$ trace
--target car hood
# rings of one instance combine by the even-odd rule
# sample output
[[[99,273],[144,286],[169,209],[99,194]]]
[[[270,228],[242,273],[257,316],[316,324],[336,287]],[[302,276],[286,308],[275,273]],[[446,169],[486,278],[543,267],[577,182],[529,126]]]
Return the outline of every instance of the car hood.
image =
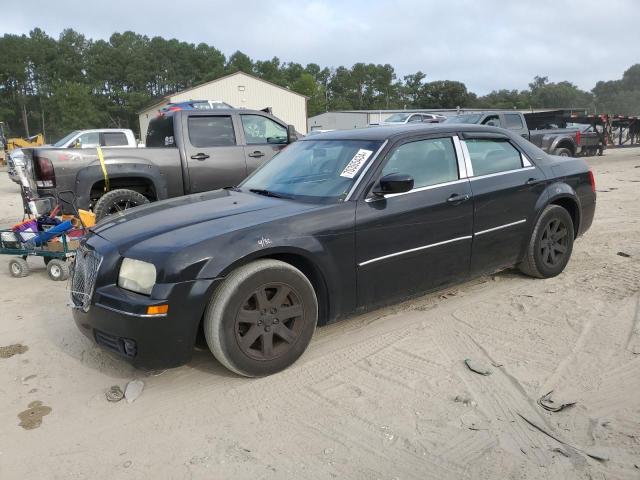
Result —
[[[229,224],[230,217],[235,217],[233,223],[238,229],[264,222],[274,218],[295,214],[317,207],[311,204],[263,196],[257,194],[228,190],[217,190],[198,194],[190,195],[153,203],[109,216],[90,229],[94,233],[107,240],[116,244],[121,252],[134,245],[151,238],[160,236],[169,232],[176,234],[181,230],[204,224],[210,237],[217,233],[216,224]]]

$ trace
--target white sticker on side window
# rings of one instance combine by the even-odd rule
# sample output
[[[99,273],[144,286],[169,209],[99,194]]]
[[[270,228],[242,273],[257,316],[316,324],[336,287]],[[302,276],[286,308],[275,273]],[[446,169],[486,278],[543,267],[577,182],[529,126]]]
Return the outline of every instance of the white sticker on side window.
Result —
[[[349,162],[340,175],[341,177],[352,178],[357,174],[370,156],[373,152],[369,150],[364,149],[360,149]]]

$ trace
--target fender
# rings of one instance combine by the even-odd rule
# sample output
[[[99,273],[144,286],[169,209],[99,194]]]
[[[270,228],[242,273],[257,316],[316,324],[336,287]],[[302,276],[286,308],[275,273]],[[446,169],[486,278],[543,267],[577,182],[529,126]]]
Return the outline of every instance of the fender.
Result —
[[[576,207],[575,231],[574,234],[577,235],[581,219],[581,204],[578,195],[572,187],[566,183],[559,181],[555,181],[547,186],[538,199],[534,208],[534,221],[530,222],[529,234],[527,237],[527,244],[542,213],[547,206],[561,199],[569,199],[575,203]]]
[[[167,183],[158,166],[151,163],[140,163],[140,161],[132,163],[107,163],[107,171],[110,179],[123,178],[127,177],[144,179],[150,182],[154,187],[158,200],[166,199],[168,196]],[[76,176],[77,196],[78,208],[88,209],[91,201],[90,194],[94,184],[104,180],[103,171],[98,163],[93,163],[79,170]]]
[[[557,148],[560,143],[569,143],[574,154],[577,154],[578,148],[573,137],[564,135],[565,136],[556,136],[551,143],[549,147],[549,153],[553,152]],[[550,135],[551,139],[555,136]]]
[[[184,281],[183,272],[188,272],[189,278],[206,279],[222,279],[240,266],[261,258],[278,258],[293,264],[298,263],[297,267],[304,271],[317,290],[319,301],[324,303],[321,323],[339,316],[341,312],[352,310],[355,302],[355,268],[350,276],[339,269],[338,260],[329,255],[322,241],[322,237],[289,235],[280,233],[277,238],[277,230],[268,229],[264,232],[246,231],[218,238],[213,242],[207,242],[190,248],[188,258],[201,259],[188,265],[181,264],[181,258],[186,258],[178,254],[170,261],[165,272],[159,272],[163,282],[170,283]],[[353,235],[344,235],[346,249],[353,246]],[[214,282],[208,295],[212,294],[219,282]],[[225,252],[223,255],[211,254],[211,252]]]

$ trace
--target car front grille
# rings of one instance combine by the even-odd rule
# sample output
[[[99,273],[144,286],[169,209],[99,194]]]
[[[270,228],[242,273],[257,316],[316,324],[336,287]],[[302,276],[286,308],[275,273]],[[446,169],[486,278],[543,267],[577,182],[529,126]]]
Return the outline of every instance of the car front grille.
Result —
[[[76,252],[71,279],[71,299],[75,308],[81,309],[85,312],[89,310],[93,294],[98,271],[103,257],[94,251],[81,246]]]

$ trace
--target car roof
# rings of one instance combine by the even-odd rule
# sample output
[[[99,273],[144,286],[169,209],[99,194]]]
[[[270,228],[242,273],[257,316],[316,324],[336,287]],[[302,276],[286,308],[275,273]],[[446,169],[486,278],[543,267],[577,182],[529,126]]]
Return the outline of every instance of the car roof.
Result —
[[[481,125],[469,124],[440,124],[435,123],[431,124],[405,125],[407,124],[376,126],[358,129],[344,130],[339,130],[317,134],[310,137],[306,137],[301,141],[332,140],[378,140],[383,141],[416,134],[426,134],[437,133],[447,134],[459,132],[484,131],[505,134],[507,131],[503,129]]]

